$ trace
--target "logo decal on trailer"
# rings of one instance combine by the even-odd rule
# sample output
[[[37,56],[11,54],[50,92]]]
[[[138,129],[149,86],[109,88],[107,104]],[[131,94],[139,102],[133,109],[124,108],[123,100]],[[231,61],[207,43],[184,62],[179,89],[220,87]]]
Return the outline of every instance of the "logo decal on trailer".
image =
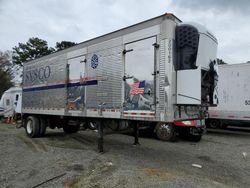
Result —
[[[94,54],[91,59],[91,66],[93,69],[97,68],[98,64],[98,56],[95,54]]]

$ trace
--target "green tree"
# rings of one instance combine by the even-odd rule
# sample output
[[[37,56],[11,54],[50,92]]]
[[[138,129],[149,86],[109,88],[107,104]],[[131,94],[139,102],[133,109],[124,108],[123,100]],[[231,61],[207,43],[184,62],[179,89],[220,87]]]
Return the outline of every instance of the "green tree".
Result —
[[[46,55],[50,54],[56,50],[53,48],[49,48],[47,43],[48,42],[42,39],[36,38],[33,37],[28,40],[28,42],[24,43],[18,43],[18,46],[15,46],[13,49],[13,63],[22,66],[24,62],[32,60]]]
[[[78,43],[67,41],[60,41],[62,42],[57,42],[55,47],[57,51],[65,49],[73,46],[77,44]]]
[[[13,86],[12,77],[13,79],[13,65],[11,61],[11,53],[7,51],[8,52],[0,52],[0,96],[2,96],[3,92],[7,90],[8,89]]]

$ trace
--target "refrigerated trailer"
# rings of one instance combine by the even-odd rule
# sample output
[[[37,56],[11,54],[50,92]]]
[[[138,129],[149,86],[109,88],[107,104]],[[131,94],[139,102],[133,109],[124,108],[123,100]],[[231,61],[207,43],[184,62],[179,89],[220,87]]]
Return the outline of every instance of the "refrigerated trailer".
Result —
[[[213,107],[209,108],[209,119],[206,120],[206,124],[210,127],[215,128],[225,128],[228,124],[232,125],[249,126],[250,120],[250,63],[242,63],[240,64],[227,64],[218,66],[220,75],[218,85],[218,100],[219,102],[217,107]]]
[[[174,122],[185,121],[177,127],[185,126],[185,134],[201,137],[203,131],[202,122],[207,112],[207,107],[216,104],[216,82],[217,78],[216,63],[217,41],[213,34],[201,25],[192,23],[182,23],[176,16],[168,13],[157,17],[113,32],[81,43],[73,47],[24,63],[23,82],[23,100],[22,111],[23,122],[27,135],[34,137],[44,135],[46,127],[55,128],[63,128],[66,133],[77,132],[80,123],[96,122],[98,125],[101,138],[103,125],[114,127],[118,130],[132,125],[137,133],[138,127],[147,125],[154,128],[155,132],[163,139],[168,140],[175,136]],[[195,126],[189,125],[188,120],[193,120]]]

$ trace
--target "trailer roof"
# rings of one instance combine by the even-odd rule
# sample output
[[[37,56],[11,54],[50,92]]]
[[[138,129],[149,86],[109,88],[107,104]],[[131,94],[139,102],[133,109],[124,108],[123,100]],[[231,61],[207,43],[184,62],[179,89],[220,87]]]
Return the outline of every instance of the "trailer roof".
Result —
[[[75,50],[88,46],[98,43],[103,42],[110,39],[114,38],[133,32],[152,26],[159,24],[165,19],[171,19],[178,23],[182,21],[181,20],[171,13],[165,13],[165,14],[146,20],[130,26],[111,32],[94,38],[87,40],[69,48],[52,53],[36,59],[25,62],[26,63],[30,62],[34,62],[52,57],[56,56]]]

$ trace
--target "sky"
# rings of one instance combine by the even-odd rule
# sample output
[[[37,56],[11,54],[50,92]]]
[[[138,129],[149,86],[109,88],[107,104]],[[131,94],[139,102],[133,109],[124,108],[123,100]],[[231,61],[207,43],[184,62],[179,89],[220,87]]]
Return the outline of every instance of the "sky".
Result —
[[[113,31],[163,14],[167,12],[172,13],[184,22],[197,22],[207,27],[218,38],[218,58],[222,59],[229,64],[238,63],[250,61],[250,1],[246,0],[208,0],[204,1],[198,0],[38,0],[0,0],[0,51],[12,50],[13,47],[18,45],[19,42],[23,43],[27,42],[30,37],[37,37],[46,40],[50,47],[54,47],[56,43],[64,40],[78,43]]]

